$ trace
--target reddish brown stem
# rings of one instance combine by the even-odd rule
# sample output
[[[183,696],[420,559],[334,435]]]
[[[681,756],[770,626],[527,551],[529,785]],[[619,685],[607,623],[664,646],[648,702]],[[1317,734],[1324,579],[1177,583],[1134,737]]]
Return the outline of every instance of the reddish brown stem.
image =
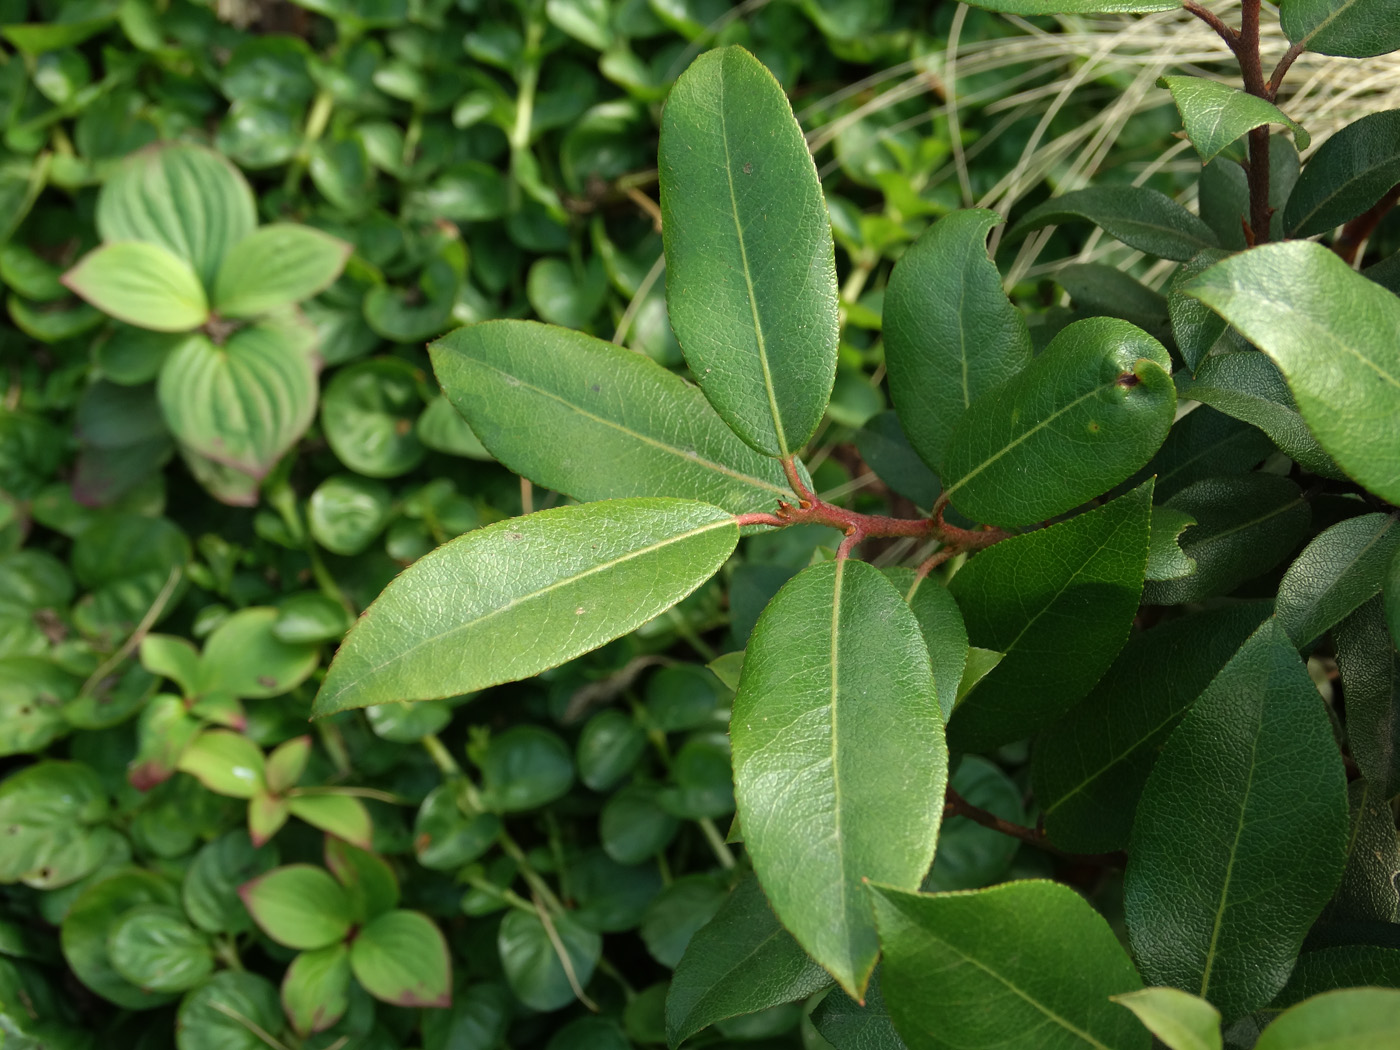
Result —
[[[1271,101],[1275,100],[1279,89],[1286,74],[1296,60],[1307,48],[1301,43],[1295,43],[1286,51],[1273,71],[1266,88],[1267,93],[1266,97]]]
[[[1252,234],[1251,243],[1257,245],[1269,242],[1272,211],[1269,202],[1269,156],[1270,144],[1269,129],[1267,125],[1248,132],[1249,158],[1246,170],[1250,203],[1249,223]],[[1269,100],[1269,89],[1264,80],[1260,54],[1260,22],[1261,0],[1244,0],[1238,42],[1235,49],[1246,93]]]
[[[1193,0],[1187,0],[1183,5],[1184,9],[1201,20],[1217,33],[1233,52],[1237,49],[1239,38],[1235,30],[1223,22],[1219,17]]]
[[[961,816],[989,829],[1010,836],[1044,851],[1080,864],[1123,868],[1126,864],[1126,854],[1119,852],[1100,854],[1075,854],[1060,849],[1049,842],[1041,830],[1026,827],[1006,820],[969,802],[950,787],[947,791],[944,812],[944,816]]]
[[[1400,184],[1387,192],[1378,202],[1365,212],[1346,223],[1332,247],[1334,252],[1350,265],[1354,266],[1365,243],[1385,216],[1400,203]]]

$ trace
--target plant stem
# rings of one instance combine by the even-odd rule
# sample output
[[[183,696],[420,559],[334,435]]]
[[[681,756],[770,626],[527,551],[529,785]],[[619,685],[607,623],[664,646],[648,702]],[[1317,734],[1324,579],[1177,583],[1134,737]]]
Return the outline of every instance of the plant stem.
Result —
[[[436,734],[430,733],[421,738],[421,743],[441,772],[445,775],[451,777],[459,777],[463,775],[463,771],[448,749]]]
[[[1249,222],[1252,246],[1267,243],[1270,237],[1270,223],[1272,212],[1269,202],[1270,177],[1269,162],[1270,136],[1268,125],[1263,125],[1248,132],[1249,154],[1247,176],[1250,203]],[[1238,42],[1235,52],[1238,60],[1245,92],[1268,101],[1272,97],[1264,79],[1260,56],[1260,17],[1262,0],[1244,0]]]
[[[1387,192],[1378,202],[1365,212],[1346,223],[1332,247],[1334,252],[1350,265],[1354,266],[1362,248],[1381,221],[1400,201],[1400,184]]]
[[[1232,51],[1237,51],[1239,37],[1236,31],[1223,22],[1219,17],[1193,0],[1187,0],[1183,5],[1184,9],[1204,22],[1215,31]]]
[[[736,865],[736,861],[730,849],[711,818],[701,818],[697,822],[721,865],[727,870],[733,869]]]
[[[989,829],[1010,836],[1044,851],[1078,863],[1099,866],[1125,867],[1126,855],[1121,852],[1101,854],[1075,854],[1060,849],[1049,842],[1041,830],[1026,827],[1006,820],[969,802],[949,786],[946,793],[944,816],[961,816]]]
[[[1294,62],[1307,49],[1302,42],[1294,44],[1286,51],[1273,71],[1267,86],[1268,97],[1271,102],[1275,99],[1284,77]]]

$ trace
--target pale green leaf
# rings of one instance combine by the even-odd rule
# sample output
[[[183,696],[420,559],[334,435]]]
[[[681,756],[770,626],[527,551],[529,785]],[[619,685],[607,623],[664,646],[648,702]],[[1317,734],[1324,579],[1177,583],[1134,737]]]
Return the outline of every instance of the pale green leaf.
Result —
[[[284,946],[300,950],[319,949],[341,941],[352,927],[353,917],[350,899],[343,889],[324,869],[305,864],[296,864],[279,868],[242,885],[238,892],[256,923],[271,939]]]
[[[213,307],[223,317],[251,317],[310,298],[330,285],[340,273],[353,248],[351,244],[309,227],[286,222],[261,227],[234,245],[221,263],[212,293]]]
[[[205,294],[197,276],[188,264],[160,245],[134,241],[105,244],[88,253],[63,278],[65,285],[89,302],[111,316],[142,328],[165,332],[184,332],[202,325],[209,315]]]
[[[416,911],[394,910],[380,915],[362,928],[350,947],[350,963],[356,978],[365,989],[380,1000],[404,1007],[448,1007],[451,1003],[451,962],[447,944],[440,930],[426,915]]]
[[[1219,1012],[1205,1000],[1176,988],[1154,987],[1111,997],[1113,1001],[1131,1010],[1146,1027],[1171,1050],[1221,1050],[1222,1044]]]
[[[1400,990],[1375,988],[1349,988],[1325,993],[1304,1001],[1286,1011],[1267,1027],[1255,1045],[1255,1050],[1379,1050],[1392,1044],[1400,1027]]]
[[[1280,124],[1292,130],[1299,149],[1307,149],[1311,139],[1303,127],[1290,118],[1269,101],[1215,80],[1189,76],[1166,76],[1161,81],[1170,91],[1183,119],[1187,135],[1204,163],[1208,163],[1221,152],[1250,130],[1271,124]]]

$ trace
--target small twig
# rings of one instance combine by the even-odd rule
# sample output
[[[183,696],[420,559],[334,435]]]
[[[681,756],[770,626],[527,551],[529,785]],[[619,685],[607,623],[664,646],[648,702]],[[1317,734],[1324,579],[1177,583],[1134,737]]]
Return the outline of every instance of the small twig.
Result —
[[[88,677],[79,692],[79,697],[90,695],[111,671],[130,655],[140,644],[163,612],[182,574],[182,568],[178,565],[172,568],[166,581],[141,620],[123,644]]]
[[[1127,858],[1123,852],[1099,854],[1075,854],[1060,849],[1049,842],[1041,830],[1029,828],[1003,819],[988,811],[970,803],[950,786],[946,794],[944,816],[961,816],[989,829],[1010,836],[1044,851],[1077,863],[1099,866],[1125,867]]]
[[[1378,202],[1365,212],[1346,223],[1332,246],[1334,252],[1350,265],[1354,266],[1363,247],[1381,221],[1400,201],[1400,184],[1390,189]]]
[[[657,234],[662,233],[663,219],[662,212],[657,204],[637,187],[628,185],[624,190],[625,195],[641,210],[651,219],[654,229]]]
[[[600,1013],[600,1008],[586,993],[579,981],[570,956],[558,933],[551,916],[536,894],[535,899],[535,911],[557,955],[571,988],[579,1002],[594,1013]]]
[[[1266,87],[1267,97],[1270,102],[1275,100],[1283,79],[1295,61],[1307,49],[1304,43],[1300,42],[1292,45],[1284,54],[1276,66]]]
[[[1239,39],[1238,33],[1224,22],[1216,15],[1193,0],[1187,0],[1183,5],[1184,9],[1201,20],[1217,33],[1232,52],[1237,50]]]
[[[911,593],[936,568],[951,558],[957,552],[955,548],[950,546],[945,546],[924,560],[917,568]]]
[[[711,818],[701,818],[697,822],[721,866],[727,870],[733,869],[736,865],[735,857]]]

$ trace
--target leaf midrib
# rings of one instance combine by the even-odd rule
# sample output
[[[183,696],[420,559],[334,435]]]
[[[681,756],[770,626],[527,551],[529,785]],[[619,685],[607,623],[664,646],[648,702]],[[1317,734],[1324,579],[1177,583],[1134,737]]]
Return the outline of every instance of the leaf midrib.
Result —
[[[1322,210],[1353,187],[1356,183],[1364,181],[1382,169],[1400,167],[1400,148],[1396,153],[1356,173],[1345,181],[1335,185],[1332,191],[1319,198],[1315,206],[1291,224],[1290,236],[1304,228]]]
[[[353,685],[412,655],[424,647],[469,630],[492,618],[535,599],[649,553],[720,528],[736,527],[733,517],[726,517],[680,534],[675,535],[607,561],[598,563],[580,572],[514,598],[469,621],[455,625],[447,630],[419,641],[365,671],[336,695],[342,695]]]
[[[1374,531],[1361,548],[1353,553],[1344,566],[1332,573],[1334,586],[1322,589],[1307,603],[1299,607],[1303,622],[1307,621],[1324,600],[1336,590],[1335,585],[1341,583],[1349,572],[1376,546],[1397,523],[1397,519],[1392,515],[1388,515],[1383,523]],[[1299,644],[1313,639],[1299,639]]]

